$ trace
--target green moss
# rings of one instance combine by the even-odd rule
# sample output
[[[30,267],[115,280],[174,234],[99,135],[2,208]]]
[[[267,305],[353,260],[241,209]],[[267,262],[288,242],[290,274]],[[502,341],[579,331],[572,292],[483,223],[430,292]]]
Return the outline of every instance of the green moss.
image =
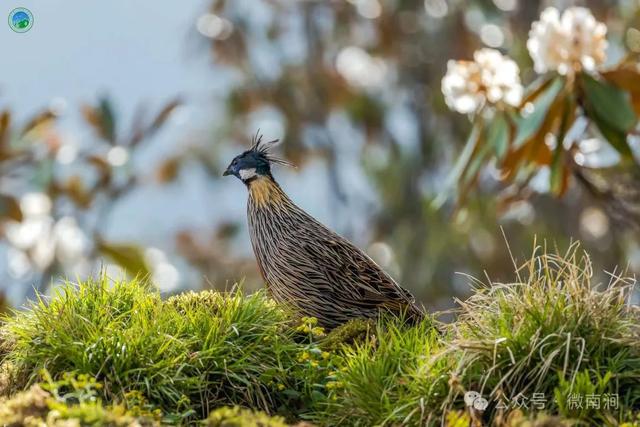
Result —
[[[96,383],[85,380],[78,380],[73,377],[68,375],[66,380],[58,383],[51,383],[35,384],[25,391],[18,393],[12,397],[0,400],[0,424],[7,426],[75,426],[86,425],[119,427],[134,426],[155,426],[160,424],[157,416],[136,416],[121,405],[115,405],[103,406],[100,400],[96,398],[94,392]],[[68,389],[68,378],[72,378],[77,389]],[[68,393],[63,393],[61,389],[66,389]]]
[[[200,310],[202,309],[209,310],[213,313],[217,312],[219,307],[224,303],[224,296],[222,293],[210,290],[205,290],[199,292],[189,291],[176,295],[170,297],[166,300],[165,304],[184,314],[188,313],[194,310]]]
[[[334,329],[321,341],[320,346],[326,351],[336,351],[341,350],[343,346],[352,346],[356,344],[365,342],[369,337],[372,331],[374,331],[376,326],[376,321],[365,319],[354,319]]]
[[[203,425],[207,427],[288,427],[283,417],[271,417],[265,413],[260,411],[254,411],[237,407],[221,407],[212,412],[204,422]]]

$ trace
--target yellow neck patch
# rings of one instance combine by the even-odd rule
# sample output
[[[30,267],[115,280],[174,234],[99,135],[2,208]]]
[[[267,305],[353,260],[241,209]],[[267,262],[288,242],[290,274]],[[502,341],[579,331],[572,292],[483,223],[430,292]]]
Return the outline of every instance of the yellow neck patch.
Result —
[[[283,193],[279,186],[271,179],[267,177],[259,177],[249,182],[249,189],[250,197],[254,200],[255,205],[259,207],[282,202],[283,198]]]

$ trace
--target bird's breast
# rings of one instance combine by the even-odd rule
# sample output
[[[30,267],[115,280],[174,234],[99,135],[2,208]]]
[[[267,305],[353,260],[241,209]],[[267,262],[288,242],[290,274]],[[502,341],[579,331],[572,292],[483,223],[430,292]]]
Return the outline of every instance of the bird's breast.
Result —
[[[276,205],[281,204],[284,200],[284,194],[278,185],[271,179],[267,177],[259,177],[249,183],[249,202],[257,208],[267,208],[271,205]]]

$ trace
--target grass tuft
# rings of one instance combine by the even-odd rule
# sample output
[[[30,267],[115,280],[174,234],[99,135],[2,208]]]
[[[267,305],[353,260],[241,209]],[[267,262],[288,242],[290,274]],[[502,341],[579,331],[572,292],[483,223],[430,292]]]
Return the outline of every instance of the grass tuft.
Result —
[[[461,353],[460,368],[455,374],[465,379],[465,386],[491,398],[514,401],[521,395],[531,398],[535,392],[546,399],[545,409],[557,412],[566,417],[576,418],[598,424],[619,418],[614,408],[593,408],[586,410],[586,395],[618,394],[620,407],[637,407],[640,403],[640,312],[629,303],[635,281],[612,276],[611,282],[605,286],[594,287],[591,281],[593,273],[589,257],[574,243],[564,255],[541,251],[517,270],[518,282],[509,284],[491,283],[476,289],[473,296],[461,304],[461,313],[454,325],[455,335],[452,345]],[[582,396],[582,409],[568,403],[573,397]]]
[[[407,327],[400,322],[387,319],[377,323],[367,336],[363,342],[357,342],[352,346],[342,346],[343,357],[327,386],[332,391],[324,409],[315,420],[324,425],[423,425],[434,419],[433,408],[447,394],[449,361],[442,359],[434,361],[432,357],[444,349],[439,332],[433,328],[431,320],[427,319],[413,327]]]

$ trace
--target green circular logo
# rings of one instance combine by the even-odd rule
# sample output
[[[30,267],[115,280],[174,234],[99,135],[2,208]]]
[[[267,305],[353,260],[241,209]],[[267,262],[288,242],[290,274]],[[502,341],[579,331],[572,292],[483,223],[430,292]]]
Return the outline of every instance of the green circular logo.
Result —
[[[8,20],[9,25],[12,30],[19,33],[23,33],[28,31],[32,28],[33,24],[33,17],[32,12],[25,8],[16,8],[11,11],[9,15]]]

